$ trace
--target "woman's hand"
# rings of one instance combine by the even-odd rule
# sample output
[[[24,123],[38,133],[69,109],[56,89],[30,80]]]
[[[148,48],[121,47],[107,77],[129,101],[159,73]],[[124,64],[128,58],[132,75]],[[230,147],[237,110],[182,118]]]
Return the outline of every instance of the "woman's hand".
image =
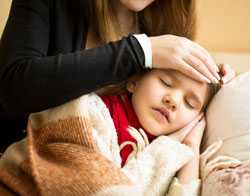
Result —
[[[236,74],[235,70],[228,64],[220,64],[219,66],[221,78],[221,83],[224,84],[228,83],[229,82],[234,78],[235,78]]]
[[[217,66],[209,54],[206,50],[196,43],[186,38],[172,35],[161,35],[163,36],[150,37],[152,49],[152,58],[153,68],[170,69],[174,69],[179,71],[201,82],[216,83],[220,80],[220,76],[218,74],[219,70]]]

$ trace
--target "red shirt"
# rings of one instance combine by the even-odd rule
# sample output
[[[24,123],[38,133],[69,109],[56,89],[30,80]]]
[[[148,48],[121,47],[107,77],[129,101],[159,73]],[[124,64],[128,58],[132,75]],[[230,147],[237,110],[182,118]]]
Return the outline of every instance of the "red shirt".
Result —
[[[119,96],[121,95],[108,95],[106,96],[100,96],[107,107],[113,120],[117,133],[118,139],[118,143],[120,146],[123,142],[127,141],[131,141],[136,143],[135,139],[130,135],[127,129],[130,125],[131,126],[137,129],[142,128],[136,115],[133,108],[130,97],[127,95]],[[125,163],[127,159],[127,158],[132,151],[133,149],[131,145],[127,145],[121,150],[120,154],[122,159],[122,165],[123,167]],[[150,143],[156,136],[154,136],[149,133],[145,132],[146,133],[149,140]]]

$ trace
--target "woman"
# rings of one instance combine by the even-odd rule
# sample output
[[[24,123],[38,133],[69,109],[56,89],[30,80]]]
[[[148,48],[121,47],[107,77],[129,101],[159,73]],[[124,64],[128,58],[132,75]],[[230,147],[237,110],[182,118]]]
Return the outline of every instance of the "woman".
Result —
[[[25,128],[26,120],[29,113],[38,111],[58,105],[109,84],[117,83],[127,79],[131,74],[141,71],[144,67],[163,68],[173,68],[191,76],[200,81],[217,82],[219,78],[217,67],[207,52],[197,44],[187,39],[193,39],[195,28],[195,1],[189,0],[145,0],[75,0],[73,4],[67,0],[13,0],[10,13],[0,44],[0,96],[1,122],[1,150],[14,141],[23,137],[21,130]],[[149,37],[144,35],[134,36],[128,33],[146,33]]]

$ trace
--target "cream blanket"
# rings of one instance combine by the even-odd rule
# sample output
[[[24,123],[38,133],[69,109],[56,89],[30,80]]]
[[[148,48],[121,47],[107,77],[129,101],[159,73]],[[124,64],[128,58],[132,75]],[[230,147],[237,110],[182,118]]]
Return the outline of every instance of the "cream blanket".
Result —
[[[38,195],[47,196],[64,195],[109,196],[130,195],[161,196],[165,195],[170,196],[184,195],[189,196],[195,196],[199,195],[200,180],[193,181],[189,184],[181,185],[174,176],[179,169],[192,158],[193,154],[190,148],[165,136],[159,137],[149,144],[146,136],[142,130],[129,129],[131,134],[136,140],[138,144],[127,144],[133,146],[134,150],[123,168],[121,168],[120,146],[118,145],[116,131],[112,120],[108,110],[100,98],[95,94],[88,94],[65,104],[39,113],[31,114],[29,118],[28,132],[28,136],[23,140],[10,146],[0,159],[0,194],[12,195],[12,193],[17,193],[21,195]]]

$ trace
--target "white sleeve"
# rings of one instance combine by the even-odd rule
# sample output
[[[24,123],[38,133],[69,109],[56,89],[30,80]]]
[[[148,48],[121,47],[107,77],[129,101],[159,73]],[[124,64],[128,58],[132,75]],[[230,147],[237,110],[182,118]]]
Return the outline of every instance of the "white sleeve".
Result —
[[[145,66],[146,68],[150,68],[151,70],[152,66],[152,51],[150,38],[145,34],[134,34],[133,36],[137,39],[141,46],[144,52],[145,60]]]
[[[166,136],[161,136],[156,139],[150,144],[141,152],[134,157],[129,160],[122,169],[132,182],[137,185],[142,192],[144,196],[159,195],[165,195],[169,187],[176,172],[186,163],[191,159],[194,155],[191,149],[185,145],[170,138]]]

